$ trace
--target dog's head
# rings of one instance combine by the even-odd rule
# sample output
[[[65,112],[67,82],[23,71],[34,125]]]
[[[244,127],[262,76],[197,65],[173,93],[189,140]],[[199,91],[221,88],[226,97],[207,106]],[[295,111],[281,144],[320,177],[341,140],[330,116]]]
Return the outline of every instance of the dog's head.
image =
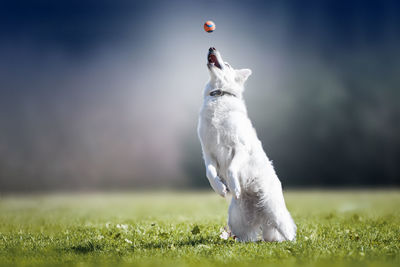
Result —
[[[226,62],[223,61],[221,56],[219,52],[212,46],[209,50],[207,58],[208,61],[207,66],[209,70],[210,76],[210,80],[206,88],[205,94],[207,95],[211,92],[218,89],[228,92],[236,96],[241,98],[244,88],[244,84],[252,72],[250,69],[241,69],[237,70],[232,67]]]

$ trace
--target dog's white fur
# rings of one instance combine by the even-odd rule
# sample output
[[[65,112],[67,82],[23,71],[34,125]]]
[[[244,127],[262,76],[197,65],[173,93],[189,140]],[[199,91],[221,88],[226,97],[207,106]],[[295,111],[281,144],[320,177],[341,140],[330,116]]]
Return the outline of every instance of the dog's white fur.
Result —
[[[241,241],[257,241],[262,230],[263,241],[276,241],[295,240],[296,234],[296,226],[286,207],[280,182],[271,163],[265,153],[248,116],[245,104],[242,98],[242,94],[244,90],[244,83],[251,74],[251,70],[247,69],[235,70],[222,60],[221,56],[215,49],[214,54],[221,66],[219,69],[214,62],[208,63],[210,79],[204,90],[204,101],[200,112],[198,128],[198,133],[202,148],[206,169],[206,175],[213,190],[224,198],[229,191],[233,195],[229,209],[228,224],[233,234]],[[219,89],[235,95],[226,94],[222,96],[210,96],[210,92]]]

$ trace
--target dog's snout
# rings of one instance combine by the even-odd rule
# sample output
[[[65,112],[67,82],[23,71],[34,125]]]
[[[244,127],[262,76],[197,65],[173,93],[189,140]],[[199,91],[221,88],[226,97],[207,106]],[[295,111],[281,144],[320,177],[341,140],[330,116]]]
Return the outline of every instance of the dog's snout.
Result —
[[[216,51],[216,48],[212,47],[210,47],[209,49],[209,53],[210,52]]]

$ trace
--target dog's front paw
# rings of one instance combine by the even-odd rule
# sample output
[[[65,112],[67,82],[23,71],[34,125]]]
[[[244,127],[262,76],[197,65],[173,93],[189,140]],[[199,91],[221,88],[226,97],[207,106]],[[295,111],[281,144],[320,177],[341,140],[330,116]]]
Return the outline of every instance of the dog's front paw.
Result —
[[[236,189],[235,187],[233,194],[234,192],[234,197],[237,199],[239,199],[241,194],[241,191],[239,187],[237,187]]]
[[[227,188],[224,183],[223,184],[219,178],[217,181],[216,179],[217,191],[217,192],[220,196],[225,197],[226,197],[227,193]]]
[[[227,189],[225,185],[223,183],[221,186],[222,188],[220,192],[219,193],[221,196],[225,198],[228,192],[227,193]]]
[[[227,194],[227,190],[225,185],[224,184],[224,189],[222,190],[222,194],[220,194],[221,196],[225,198]]]

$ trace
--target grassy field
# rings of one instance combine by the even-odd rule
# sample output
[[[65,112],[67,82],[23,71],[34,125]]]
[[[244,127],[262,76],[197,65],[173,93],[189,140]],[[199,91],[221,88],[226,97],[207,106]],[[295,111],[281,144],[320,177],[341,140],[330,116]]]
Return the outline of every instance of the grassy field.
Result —
[[[336,266],[340,265],[355,266],[400,266],[400,191],[290,191],[285,193],[287,204],[298,226],[298,237],[296,242],[271,243],[240,243],[230,239],[224,240],[219,237],[222,228],[226,222],[228,202],[213,193],[176,193],[164,192],[85,194],[60,194],[0,197],[0,265],[94,265],[112,265],[171,266],[230,266],[234,265],[251,266],[257,265],[268,266]]]

